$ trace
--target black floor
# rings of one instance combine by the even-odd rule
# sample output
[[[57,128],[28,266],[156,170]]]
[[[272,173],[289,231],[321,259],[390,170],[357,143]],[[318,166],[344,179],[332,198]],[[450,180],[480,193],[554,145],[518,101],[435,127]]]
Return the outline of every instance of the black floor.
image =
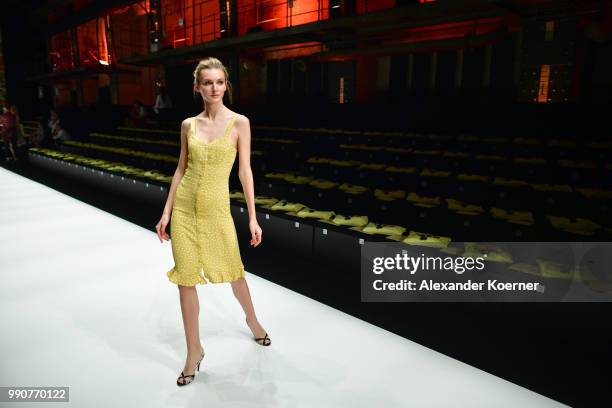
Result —
[[[265,239],[257,249],[242,243],[248,241],[248,237],[241,237],[241,252],[246,269],[250,272],[454,358],[573,407],[611,407],[610,382],[612,354],[612,303],[524,303],[364,303],[360,301],[359,270],[351,277],[307,260],[297,260],[265,245]],[[165,203],[155,205],[139,202],[90,188],[77,182],[40,171],[24,162],[16,163],[1,163],[4,167],[153,231]],[[325,347],[327,335],[313,327],[311,332],[313,347]],[[363,344],[364,351],[372,346]]]

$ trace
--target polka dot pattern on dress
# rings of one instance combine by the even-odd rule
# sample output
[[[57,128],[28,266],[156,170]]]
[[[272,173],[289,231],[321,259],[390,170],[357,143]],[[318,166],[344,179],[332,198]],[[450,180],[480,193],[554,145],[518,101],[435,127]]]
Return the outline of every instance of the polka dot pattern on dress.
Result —
[[[244,276],[244,266],[241,259],[235,225],[230,211],[229,178],[237,153],[236,148],[230,144],[228,138],[237,116],[231,119],[225,134],[207,144],[196,138],[195,127],[195,118],[192,118],[188,135],[188,162],[186,171],[177,188],[170,221],[171,246],[175,265],[167,274],[170,281],[178,285],[193,286],[200,284],[230,282]]]

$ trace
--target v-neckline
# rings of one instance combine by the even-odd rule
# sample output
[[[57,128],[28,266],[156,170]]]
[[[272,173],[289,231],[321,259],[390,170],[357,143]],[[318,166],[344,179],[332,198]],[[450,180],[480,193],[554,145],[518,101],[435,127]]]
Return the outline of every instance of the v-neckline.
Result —
[[[208,143],[206,143],[200,139],[197,135],[197,117],[194,117],[193,137],[200,143],[205,146],[209,146],[221,139],[225,138],[227,132],[235,118],[235,114],[230,120],[229,123],[226,128],[224,134],[220,137],[215,138],[215,139]],[[233,145],[229,144],[228,145],[230,146],[235,149],[236,149]]]

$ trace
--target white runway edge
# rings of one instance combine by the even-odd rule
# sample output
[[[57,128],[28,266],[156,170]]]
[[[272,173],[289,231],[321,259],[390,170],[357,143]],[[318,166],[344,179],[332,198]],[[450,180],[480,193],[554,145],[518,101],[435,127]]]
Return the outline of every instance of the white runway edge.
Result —
[[[0,317],[2,324],[0,386],[70,386],[70,402],[51,405],[66,407],[462,407],[557,407],[565,405],[448,357],[251,274],[246,273],[258,317],[271,336],[272,344],[268,349],[255,343],[228,283],[198,286],[200,302],[200,331],[206,355],[193,384],[178,388],[175,381],[184,365],[186,350],[177,286],[169,282],[165,273],[173,266],[170,242],[160,243],[152,229],[147,230],[0,167],[0,268],[2,275],[0,290]],[[0,406],[40,407],[46,404],[36,403],[0,403]]]

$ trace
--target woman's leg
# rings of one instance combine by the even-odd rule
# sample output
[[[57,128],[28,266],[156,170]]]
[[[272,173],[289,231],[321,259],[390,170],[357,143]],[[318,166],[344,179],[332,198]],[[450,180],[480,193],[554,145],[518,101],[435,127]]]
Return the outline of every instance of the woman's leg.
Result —
[[[5,138],[4,141],[5,146],[5,150],[9,153],[14,160],[16,158],[15,153],[12,145],[12,141],[8,138]],[[9,156],[6,156],[7,160]]]
[[[246,279],[242,277],[231,282],[232,290],[235,296],[241,305],[245,313],[248,326],[251,330],[256,338],[262,338],[265,336],[266,332],[260,324],[257,319]]]
[[[16,154],[16,137],[13,137],[9,142],[10,152],[14,160],[17,160],[18,158]]]
[[[184,370],[185,375],[190,375],[194,373],[196,364],[201,356],[201,348],[199,332],[199,303],[197,291],[195,286],[186,286],[178,285],[179,290],[181,310],[186,338],[187,350],[188,352]],[[182,382],[184,380],[178,380]]]

